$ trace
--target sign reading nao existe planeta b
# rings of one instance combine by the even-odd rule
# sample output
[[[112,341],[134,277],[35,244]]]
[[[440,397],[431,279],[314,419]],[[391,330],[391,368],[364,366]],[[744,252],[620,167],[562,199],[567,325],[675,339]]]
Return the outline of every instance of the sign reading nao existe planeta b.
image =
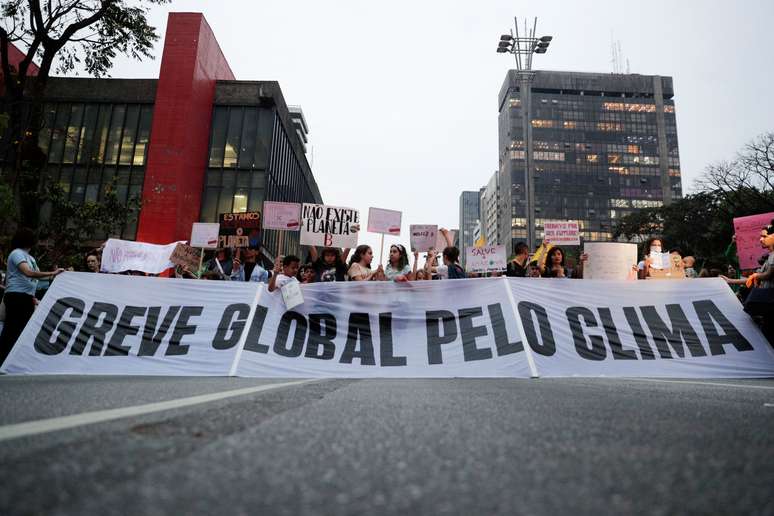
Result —
[[[357,231],[353,226],[360,223],[358,210],[350,208],[325,205],[303,203],[301,216],[302,224],[300,235],[300,244],[305,245],[352,248],[357,245],[358,238]]]
[[[261,211],[255,211],[253,212],[227,213],[220,214],[219,218],[220,224],[219,247],[241,248],[245,248],[249,247],[256,248],[260,247],[262,243],[261,222]]]

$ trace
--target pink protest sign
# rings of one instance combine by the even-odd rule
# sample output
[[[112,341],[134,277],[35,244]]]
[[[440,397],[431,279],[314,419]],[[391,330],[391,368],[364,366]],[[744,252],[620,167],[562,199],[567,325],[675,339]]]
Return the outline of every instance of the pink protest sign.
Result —
[[[735,218],[733,222],[736,238],[737,253],[741,269],[755,269],[759,267],[758,261],[761,256],[768,254],[765,248],[761,246],[760,242],[761,230],[770,224],[774,216],[774,212]]]
[[[270,229],[290,231],[300,231],[300,222],[301,204],[280,202],[265,201],[263,204],[263,218],[264,216],[263,227],[266,229]]]
[[[544,221],[544,240],[555,245],[580,245],[579,230],[579,223],[576,221]]]
[[[399,237],[401,229],[401,223],[402,213],[399,211],[373,208],[369,208],[368,228],[368,232],[387,234]]]

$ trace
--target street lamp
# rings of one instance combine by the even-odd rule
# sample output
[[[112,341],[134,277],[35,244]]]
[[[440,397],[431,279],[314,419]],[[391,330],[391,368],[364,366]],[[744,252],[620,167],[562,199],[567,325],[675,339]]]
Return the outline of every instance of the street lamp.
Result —
[[[527,232],[527,244],[532,252],[535,248],[535,204],[533,168],[533,149],[531,115],[531,85],[534,75],[532,68],[532,57],[534,53],[545,54],[553,38],[549,36],[535,37],[537,18],[535,18],[531,30],[527,29],[527,19],[524,20],[523,32],[520,36],[518,18],[515,18],[515,31],[500,36],[497,49],[497,53],[509,53],[514,55],[516,63],[516,75],[519,83],[521,106],[523,117],[523,129],[525,145],[525,185]]]

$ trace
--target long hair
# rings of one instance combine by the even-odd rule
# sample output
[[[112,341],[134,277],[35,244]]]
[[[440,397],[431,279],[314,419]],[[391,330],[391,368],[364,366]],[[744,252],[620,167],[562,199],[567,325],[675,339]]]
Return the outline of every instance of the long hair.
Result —
[[[358,246],[350,259],[349,264],[350,266],[355,263],[359,263],[362,259],[362,257],[367,251],[371,249],[368,245],[363,244]],[[370,269],[370,264],[366,267]]]
[[[654,241],[660,241],[662,245],[662,252],[663,250],[663,241],[661,237],[655,236],[657,237],[652,237],[647,240],[643,248],[643,255],[646,256],[650,255],[651,250],[651,246],[652,246]]]
[[[390,246],[390,251],[395,247],[399,252],[398,264],[396,268],[397,270],[401,270],[408,265],[408,257],[406,249],[403,245],[398,244],[394,244]]]
[[[552,258],[557,252],[561,253],[561,260],[560,264],[563,269],[565,266],[565,254],[560,246],[554,246],[547,252],[543,263],[545,270],[545,276],[552,276],[553,274],[552,269],[553,265]]]

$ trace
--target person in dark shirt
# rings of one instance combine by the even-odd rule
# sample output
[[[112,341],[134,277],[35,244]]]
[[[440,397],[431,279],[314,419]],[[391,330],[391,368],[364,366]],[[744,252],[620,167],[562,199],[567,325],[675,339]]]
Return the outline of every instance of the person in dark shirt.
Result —
[[[527,277],[528,273],[528,268],[529,248],[523,241],[516,244],[514,251],[515,255],[512,260],[509,261],[506,268],[506,276],[511,277]]]
[[[348,268],[346,261],[347,256],[349,255],[350,249],[344,249],[343,253],[339,248],[327,247],[323,248],[320,254],[315,247],[310,247],[310,256],[312,260],[311,266],[314,272],[314,282],[346,281]]]

